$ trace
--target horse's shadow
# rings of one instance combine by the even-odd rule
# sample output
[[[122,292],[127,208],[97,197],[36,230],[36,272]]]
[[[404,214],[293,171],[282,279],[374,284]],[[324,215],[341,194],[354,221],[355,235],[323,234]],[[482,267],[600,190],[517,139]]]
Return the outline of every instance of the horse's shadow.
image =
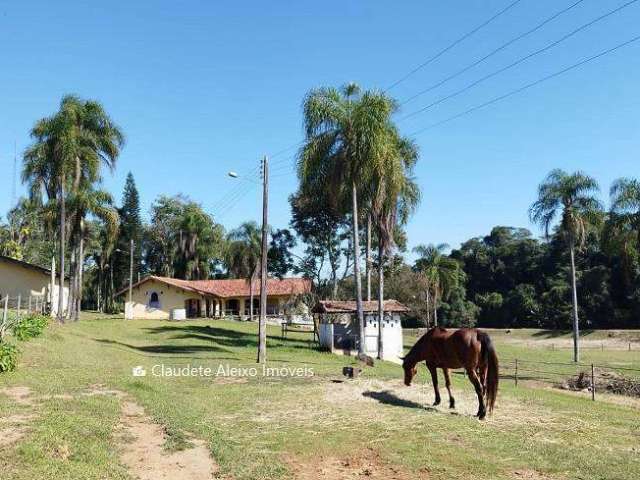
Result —
[[[365,397],[372,398],[383,404],[406,408],[412,408],[434,412],[438,410],[433,407],[424,405],[410,400],[404,399],[399,397],[389,390],[388,390],[378,392],[374,391],[366,391],[361,394]]]

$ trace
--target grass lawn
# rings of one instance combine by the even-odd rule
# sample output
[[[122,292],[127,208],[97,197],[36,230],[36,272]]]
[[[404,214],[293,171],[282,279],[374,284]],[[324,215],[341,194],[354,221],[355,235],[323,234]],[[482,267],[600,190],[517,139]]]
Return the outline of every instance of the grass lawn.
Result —
[[[219,467],[218,476],[239,479],[306,478],[553,479],[635,479],[640,477],[640,414],[638,402],[591,401],[588,395],[571,394],[532,384],[515,388],[512,381],[502,380],[495,414],[482,423],[472,416],[477,408],[471,385],[460,375],[454,375],[454,392],[458,405],[456,413],[448,411],[445,390],[442,405],[432,409],[433,393],[423,367],[413,387],[402,386],[400,366],[380,361],[356,380],[344,380],[340,370],[353,360],[310,349],[303,335],[281,340],[279,327],[270,327],[268,343],[269,366],[313,370],[313,376],[256,376],[160,377],[152,375],[153,365],[205,367],[255,367],[257,325],[224,321],[127,321],[88,315],[79,323],[50,327],[42,337],[20,344],[22,353],[17,371],[0,375],[0,390],[28,386],[31,395],[21,402],[0,393],[0,428],[11,419],[21,419],[19,440],[0,442],[1,479],[131,479],[131,474],[120,460],[128,444],[118,434],[122,397],[86,394],[97,388],[126,392],[165,430],[167,452],[184,447],[190,437],[204,440]],[[567,349],[550,350],[546,343],[536,344],[537,337],[522,331],[511,337],[492,331],[500,357],[568,361],[572,353]],[[585,349],[584,360],[640,366],[640,351]],[[144,366],[148,376],[132,377],[133,366]]]

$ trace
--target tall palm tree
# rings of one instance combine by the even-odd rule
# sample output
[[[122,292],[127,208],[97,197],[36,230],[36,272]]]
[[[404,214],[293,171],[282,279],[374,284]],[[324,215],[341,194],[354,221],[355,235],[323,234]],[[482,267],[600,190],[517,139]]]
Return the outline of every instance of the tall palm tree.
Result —
[[[599,190],[596,180],[581,172],[569,174],[560,169],[553,169],[538,188],[538,198],[530,207],[529,214],[531,221],[541,226],[548,237],[555,220],[560,216],[560,222],[557,227],[557,233],[566,242],[570,255],[573,316],[574,361],[579,362],[579,324],[575,256],[575,250],[583,247],[590,227],[599,222],[602,206],[595,196]]]
[[[250,320],[253,321],[254,309],[253,303],[254,297],[253,289],[256,276],[260,267],[261,251],[261,230],[255,221],[243,223],[240,227],[230,232],[227,237],[228,244],[225,255],[228,271],[234,276],[240,278],[246,278],[249,284],[250,300],[250,305],[249,310]]]
[[[408,139],[400,137],[396,129],[390,126],[388,142],[382,161],[376,163],[372,204],[372,216],[377,229],[378,249],[378,358],[382,359],[384,355],[382,328],[384,316],[384,266],[388,255],[395,245],[394,236],[397,225],[406,224],[410,215],[418,205],[420,198],[420,191],[412,176],[412,171],[419,157],[417,145]]]
[[[440,299],[446,299],[452,290],[459,285],[463,274],[460,264],[456,260],[444,254],[449,247],[446,243],[436,245],[418,245],[412,250],[420,256],[416,261],[415,266],[415,270],[421,272],[425,276],[427,283],[427,299],[432,298],[432,306],[434,326],[438,327],[438,319],[437,312]]]
[[[636,179],[624,178],[618,178],[612,185],[610,190],[611,206],[611,218],[618,224],[635,232],[636,236],[636,247],[640,254],[640,181]]]
[[[331,88],[321,88],[310,91],[304,100],[303,111],[306,140],[299,153],[298,172],[302,194],[313,196],[320,192],[328,193],[327,197],[348,212],[346,205],[351,204],[352,239],[357,316],[359,325],[359,351],[363,354],[365,349],[360,264],[360,245],[358,221],[360,212],[358,206],[359,195],[367,191],[362,187],[370,184],[375,164],[379,160],[388,138],[388,129],[391,115],[396,109],[396,104],[384,94],[375,92],[361,92],[355,84],[349,84],[341,89]]]
[[[60,285],[64,285],[67,220],[66,202],[69,193],[77,195],[83,182],[93,184],[100,181],[100,166],[104,164],[112,169],[124,143],[124,137],[121,131],[113,122],[98,102],[82,100],[72,95],[66,95],[61,101],[59,110],[52,116],[37,121],[31,132],[33,143],[26,151],[24,157],[23,180],[27,182],[33,195],[41,195],[44,191],[50,200],[56,198],[59,203]],[[58,320],[63,323],[64,305],[63,288],[59,288]]]
[[[74,237],[77,241],[76,252],[74,281],[72,286],[72,295],[70,295],[70,307],[75,321],[79,320],[82,299],[85,250],[85,241],[88,234],[85,224],[85,217],[89,214],[101,220],[104,225],[106,235],[109,242],[113,242],[117,236],[119,224],[119,215],[113,204],[113,198],[107,191],[95,189],[90,185],[85,185],[76,194],[70,197],[69,202],[70,209],[79,220],[77,224],[77,229],[74,233]]]

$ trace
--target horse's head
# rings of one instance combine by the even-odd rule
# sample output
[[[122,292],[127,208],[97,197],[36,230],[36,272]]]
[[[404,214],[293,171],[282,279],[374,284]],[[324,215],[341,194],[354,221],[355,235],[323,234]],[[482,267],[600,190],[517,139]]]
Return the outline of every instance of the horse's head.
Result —
[[[403,361],[404,378],[404,382],[406,386],[410,386],[413,378],[417,374],[416,364],[410,361],[405,358]]]

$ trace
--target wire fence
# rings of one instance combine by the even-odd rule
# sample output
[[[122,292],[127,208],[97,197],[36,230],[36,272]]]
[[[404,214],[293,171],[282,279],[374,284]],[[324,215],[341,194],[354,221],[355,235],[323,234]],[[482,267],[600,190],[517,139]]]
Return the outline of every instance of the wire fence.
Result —
[[[552,384],[564,389],[590,393],[592,400],[596,401],[596,393],[610,393],[631,396],[640,397],[640,368],[635,368],[617,365],[558,362],[527,360],[515,358],[511,359],[501,359],[500,366],[501,379],[513,380],[516,387],[523,382],[540,382]]]
[[[19,322],[22,317],[31,313],[46,314],[49,309],[49,303],[46,295],[33,295],[25,296],[19,295],[15,296],[5,295],[0,297],[0,340],[2,340],[6,334],[13,326]]]

